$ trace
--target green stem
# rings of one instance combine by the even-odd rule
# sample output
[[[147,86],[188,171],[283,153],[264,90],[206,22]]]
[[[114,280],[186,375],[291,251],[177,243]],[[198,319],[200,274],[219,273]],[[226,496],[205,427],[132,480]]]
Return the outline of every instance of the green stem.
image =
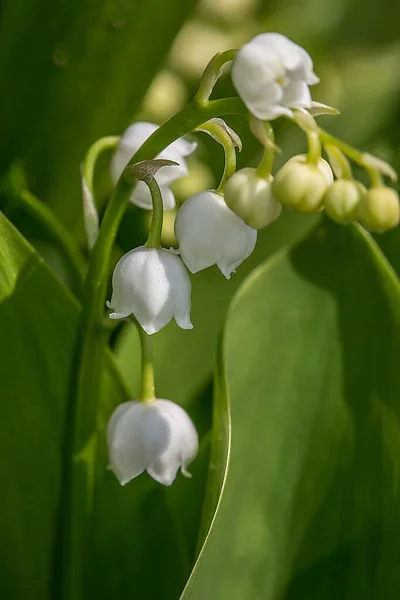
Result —
[[[353,175],[350,163],[349,162],[344,154],[337,146],[330,144],[324,144],[325,150],[327,153],[334,173],[337,178],[342,178],[351,180],[353,179]]]
[[[99,226],[99,220],[94,191],[94,181],[95,167],[98,159],[101,153],[106,150],[115,149],[120,138],[116,136],[107,136],[99,139],[91,146],[86,155],[82,167],[82,182],[83,208],[84,220],[89,250],[91,250],[95,244],[97,239]]]
[[[321,158],[321,142],[318,133],[313,131],[307,131],[306,133],[308,142],[308,146],[307,161],[308,162],[316,166],[318,166],[319,159]]]
[[[27,190],[22,190],[19,196],[19,200],[25,210],[41,223],[67,259],[69,265],[73,290],[77,296],[81,296],[83,289],[83,280],[86,270],[84,258],[75,240],[49,207],[34,195]]]
[[[163,220],[163,203],[160,188],[154,177],[148,184],[147,184],[151,193],[152,198],[153,210],[151,223],[147,241],[145,245],[151,248],[161,248],[161,239]]]
[[[379,173],[388,176],[393,181],[397,181],[397,173],[388,163],[366,152],[362,152],[346,143],[322,129],[318,126],[314,118],[304,109],[298,109],[294,111],[294,120],[299,127],[306,132],[310,142],[312,133],[317,134],[320,142],[326,145],[336,146],[343,154],[367,170],[374,181],[379,177],[373,173]]]
[[[153,346],[151,336],[146,333],[134,317],[132,319],[135,324],[136,324],[140,339],[141,349],[141,379],[140,400],[143,402],[150,402],[155,400],[155,384],[154,369]]]
[[[83,174],[90,192],[94,195],[94,176],[96,163],[101,153],[107,150],[115,149],[120,139],[118,136],[107,136],[97,140],[89,149],[85,157],[83,164]]]
[[[84,557],[87,552],[88,507],[92,505],[93,488],[90,470],[96,458],[96,444],[90,444],[96,430],[97,408],[100,396],[106,340],[106,333],[102,326],[110,266],[110,259],[116,234],[128,203],[134,182],[128,182],[122,175],[107,206],[101,225],[98,238],[91,255],[85,284],[79,336],[75,358],[74,376],[72,380],[69,412],[73,430],[67,441],[67,461],[64,472],[63,499],[61,508],[62,518],[60,533],[61,550],[57,558],[60,570],[57,582],[57,590],[63,600],[83,600],[82,582]],[[194,103],[190,104],[153,133],[130,160],[130,164],[152,159],[175,140],[191,131],[209,119],[229,114],[247,115],[247,110],[239,98],[227,98],[200,105]],[[79,459],[85,449],[85,462]]]
[[[381,174],[379,171],[372,169],[368,168],[366,169],[370,178],[372,188],[373,187],[380,187],[384,185],[383,179]]]
[[[222,194],[223,192],[224,186],[228,178],[234,174],[236,170],[236,156],[235,145],[230,134],[228,132],[224,127],[213,121],[209,121],[202,124],[199,129],[202,131],[207,131],[211,133],[213,138],[217,140],[223,147],[225,156],[224,171],[219,185],[216,192]]]
[[[266,146],[265,145],[263,156],[261,161],[258,166],[256,170],[257,175],[262,178],[267,179],[271,176],[275,155],[275,152]],[[269,122],[264,123],[267,138],[274,144],[275,140],[274,130]]]
[[[228,62],[233,61],[238,50],[229,50],[218,54],[213,57],[207,66],[201,78],[198,91],[195,96],[195,102],[203,106],[208,100],[218,79],[221,75],[221,68]]]
[[[348,157],[359,165],[364,166],[363,159],[363,153],[346,143],[325,131],[321,129],[319,131],[319,138],[323,144],[331,144],[335,146],[341,150]]]

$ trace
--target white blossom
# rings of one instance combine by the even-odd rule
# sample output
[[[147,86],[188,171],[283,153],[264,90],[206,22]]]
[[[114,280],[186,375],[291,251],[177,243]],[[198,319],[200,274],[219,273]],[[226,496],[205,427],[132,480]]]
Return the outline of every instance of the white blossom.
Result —
[[[198,193],[187,199],[178,211],[175,222],[175,234],[179,244],[179,252],[190,271],[194,273],[216,264],[228,280],[231,274],[252,252],[255,246],[257,238],[257,231],[247,225],[244,221],[228,208],[222,196],[211,189]]]
[[[198,451],[198,437],[194,424],[184,409],[170,400],[162,399],[155,399],[148,403],[133,401],[126,402],[118,406],[111,416],[107,429],[107,438],[110,466],[120,483],[124,485],[145,471],[158,482],[169,487],[175,479],[179,467],[185,476],[190,476],[187,470],[187,466],[195,457]]]
[[[112,279],[113,291],[111,301],[106,305],[115,311],[109,315],[111,319],[121,319],[133,314],[146,333],[152,334],[160,330],[173,318],[182,329],[193,329],[190,319],[191,297],[191,284],[187,270],[181,259],[169,250],[149,248],[143,246],[130,251],[121,258],[115,268]]]
[[[238,52],[235,58],[232,69],[232,77],[233,83],[239,95],[251,113],[256,117],[262,120],[271,120],[283,115],[292,116],[292,108],[312,108],[314,104],[311,98],[309,86],[318,83],[319,79],[314,72],[312,59],[306,50],[283,35],[276,33],[263,33],[255,37],[243,46]]]
[[[197,146],[196,142],[189,142],[182,137],[171,144],[160,153],[156,158],[170,160],[176,162],[177,166],[167,166],[160,169],[154,177],[160,186],[163,202],[164,209],[172,209],[175,205],[175,199],[169,185],[181,177],[188,175],[188,169],[185,157],[193,153]],[[158,129],[157,125],[147,122],[137,122],[132,125],[125,131],[120,140],[111,162],[111,176],[115,184],[116,184],[128,162],[145,141]],[[143,181],[138,182],[133,190],[130,200],[133,204],[145,209],[152,210],[152,201],[150,192],[147,186]]]

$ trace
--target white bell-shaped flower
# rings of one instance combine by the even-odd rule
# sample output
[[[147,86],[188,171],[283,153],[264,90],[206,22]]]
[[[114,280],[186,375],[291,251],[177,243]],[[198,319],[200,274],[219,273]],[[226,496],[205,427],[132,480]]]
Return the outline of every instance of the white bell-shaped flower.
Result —
[[[198,193],[187,199],[178,211],[175,222],[175,234],[179,244],[179,252],[190,271],[194,273],[216,264],[228,280],[231,274],[253,251],[257,240],[257,231],[250,227],[227,206],[222,196],[211,189]]]
[[[181,259],[169,250],[150,248],[143,246],[130,251],[121,258],[115,268],[112,279],[113,291],[111,301],[106,305],[115,311],[109,315],[111,319],[121,319],[133,314],[147,334],[152,334],[160,330],[173,318],[182,329],[193,329],[190,319],[191,297],[191,282],[186,268]]]
[[[126,402],[118,406],[111,416],[107,429],[107,438],[110,466],[120,483],[124,485],[145,471],[158,482],[169,487],[175,479],[179,467],[185,476],[190,476],[187,470],[187,466],[195,457],[198,451],[198,436],[194,425],[189,416],[183,408],[169,400],[163,399],[157,399],[148,403],[133,401]]]
[[[318,83],[319,79],[314,73],[312,60],[307,51],[283,35],[276,33],[263,33],[255,37],[243,46],[238,52],[235,58],[232,69],[232,81],[239,95],[251,113],[256,117],[262,120],[271,120],[283,115],[292,116],[292,108],[311,108],[314,104],[310,96],[309,86]]]
[[[185,157],[193,153],[197,146],[196,142],[189,142],[182,137],[171,144],[160,153],[156,158],[174,161],[178,165],[162,167],[156,174],[155,178],[160,187],[162,196],[164,209],[172,209],[175,205],[175,200],[174,195],[169,186],[170,184],[184,176],[188,175],[188,169]],[[136,152],[152,133],[158,129],[157,125],[147,122],[137,122],[130,126],[121,137],[117,148],[112,159],[110,168],[113,181],[116,184],[121,174],[129,161]],[[139,181],[134,188],[130,200],[134,204],[142,208],[152,210],[152,201],[150,192],[147,185],[143,182]]]

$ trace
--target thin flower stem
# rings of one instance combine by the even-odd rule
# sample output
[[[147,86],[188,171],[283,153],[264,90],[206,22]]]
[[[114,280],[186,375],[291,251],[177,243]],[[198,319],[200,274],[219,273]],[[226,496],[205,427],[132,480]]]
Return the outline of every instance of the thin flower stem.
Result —
[[[328,155],[330,163],[336,177],[339,178],[349,179],[349,180],[353,179],[353,175],[351,166],[348,160],[344,154],[337,146],[330,144],[324,144],[325,150]]]
[[[261,161],[258,166],[256,170],[257,175],[262,178],[267,179],[271,176],[275,155],[275,152],[269,147],[265,145],[263,156]],[[275,137],[273,128],[269,122],[265,122],[264,125],[266,133],[267,139],[274,145],[275,141]]]
[[[151,193],[153,208],[151,224],[147,241],[145,245],[152,248],[161,248],[161,239],[163,220],[163,203],[160,188],[154,177],[148,184],[147,184]]]
[[[313,131],[308,131],[306,132],[308,143],[307,162],[308,162],[316,166],[318,166],[319,159],[321,158],[321,142],[318,133]]]
[[[99,220],[94,191],[94,179],[95,167],[100,154],[106,150],[114,149],[118,145],[119,137],[115,136],[108,136],[99,139],[90,147],[85,157],[82,167],[82,187],[84,220],[89,250],[91,250],[97,241],[99,226]]]
[[[386,162],[366,152],[360,151],[332,135],[321,129],[320,128],[319,133],[320,140],[325,144],[331,144],[337,146],[345,155],[365,169],[369,175],[373,186],[378,186],[383,185],[383,175],[387,176],[393,181],[397,181],[397,175],[394,169]]]
[[[58,246],[66,258],[69,264],[73,290],[78,297],[81,296],[83,289],[83,284],[86,268],[84,258],[77,243],[70,233],[58,219],[49,206],[42,201],[26,189],[19,194],[19,201],[26,211],[32,215],[47,231]]]
[[[334,145],[339,148],[342,152],[352,160],[358,164],[364,167],[363,158],[363,153],[346,143],[325,131],[321,129],[319,131],[319,138],[323,144],[330,144]]]
[[[372,188],[373,187],[380,187],[384,185],[383,179],[381,174],[379,171],[372,169],[368,168],[366,169],[370,178]]]
[[[155,400],[155,384],[154,369],[153,346],[151,336],[146,333],[138,322],[134,316],[131,316],[132,320],[136,325],[139,335],[141,347],[141,377],[140,400],[143,402],[150,402]]]
[[[94,174],[97,161],[101,153],[107,150],[115,149],[119,140],[119,136],[106,136],[95,141],[86,154],[83,164],[83,174],[90,191],[94,197]]]
[[[98,238],[91,255],[85,284],[79,333],[74,361],[74,375],[71,382],[69,416],[73,431],[67,432],[66,447],[66,462],[64,466],[62,500],[60,511],[62,518],[60,528],[59,551],[56,556],[57,570],[56,595],[63,600],[83,600],[83,584],[84,561],[87,550],[88,520],[94,489],[91,469],[96,459],[96,445],[91,442],[95,434],[97,411],[99,401],[106,344],[106,332],[102,326],[113,244],[135,182],[128,182],[122,175],[115,189],[103,217]],[[191,131],[209,119],[230,114],[247,115],[247,110],[239,98],[225,98],[200,105],[193,102],[155,131],[130,160],[130,164],[153,158],[175,140]],[[78,460],[84,454],[85,460]]]
[[[238,50],[229,50],[215,55],[208,64],[201,78],[198,91],[195,97],[195,102],[203,106],[209,99],[215,85],[222,73],[221,70],[225,63],[235,60],[234,59]]]
[[[203,131],[207,131],[211,133],[213,138],[217,140],[223,147],[225,155],[225,161],[223,174],[216,192],[222,194],[227,179],[235,173],[236,169],[236,157],[235,144],[231,136],[226,129],[214,121],[209,121],[202,124],[200,128]]]
[[[372,171],[380,172],[388,176],[395,181],[397,178],[396,173],[390,165],[368,153],[362,152],[322,129],[318,126],[314,118],[304,109],[295,110],[295,115],[294,120],[297,124],[307,135],[310,144],[314,144],[310,137],[314,134],[318,136],[319,142],[327,146],[334,146],[340,150],[347,157],[367,170],[371,174]]]

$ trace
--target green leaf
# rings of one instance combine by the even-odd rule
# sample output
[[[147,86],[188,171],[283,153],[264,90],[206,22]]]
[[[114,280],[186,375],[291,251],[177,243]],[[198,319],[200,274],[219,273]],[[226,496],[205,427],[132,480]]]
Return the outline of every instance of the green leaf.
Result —
[[[14,0],[2,4],[0,31],[0,79],[7,82],[7,92],[0,96],[0,113],[8,116],[0,123],[0,171],[15,158],[22,158],[26,163],[28,176],[33,192],[50,203],[67,226],[74,227],[77,219],[81,217],[79,165],[91,143],[103,135],[119,134],[133,118],[154,75],[160,67],[177,32],[195,5],[195,0],[175,0],[171,3],[164,0],[72,0],[56,3],[52,0]]]
[[[5,486],[0,497],[0,554],[2,566],[1,595],[12,600],[26,598],[48,599],[51,579],[51,561],[58,504],[61,486],[61,452],[71,358],[78,320],[78,308],[72,297],[52,275],[43,262],[6,219],[0,213],[0,370],[1,394],[0,477]]]
[[[309,238],[291,252],[282,252],[255,271],[238,292],[228,314],[222,346],[223,372],[231,412],[232,444],[225,486],[213,526],[182,599],[205,600],[211,597],[221,600],[273,600],[277,598],[317,600],[394,599],[399,596],[400,514],[398,475],[400,467],[400,287],[394,273],[369,235],[356,227],[343,228],[324,221]],[[224,408],[223,426],[229,426],[229,413]],[[218,393],[221,408],[226,404],[226,394]]]
[[[0,477],[4,484],[0,500],[0,557],[2,565],[0,595],[8,600],[31,598],[49,600],[59,585],[53,568],[57,559],[56,533],[60,500],[65,494],[62,478],[62,459],[72,358],[77,335],[79,307],[75,300],[6,218],[0,213],[0,370],[1,391],[0,412]],[[94,471],[95,499],[93,508],[87,516],[89,533],[84,564],[87,600],[131,597],[135,593],[143,600],[158,598],[176,600],[190,572],[201,509],[202,495],[193,493],[197,481],[203,486],[202,476],[207,458],[206,444],[193,468],[193,480],[189,481],[180,476],[172,489],[165,489],[145,474],[122,489],[107,467],[105,435],[106,422],[115,406],[128,398],[110,355],[103,377],[97,429],[92,440],[97,441],[98,455]]]

